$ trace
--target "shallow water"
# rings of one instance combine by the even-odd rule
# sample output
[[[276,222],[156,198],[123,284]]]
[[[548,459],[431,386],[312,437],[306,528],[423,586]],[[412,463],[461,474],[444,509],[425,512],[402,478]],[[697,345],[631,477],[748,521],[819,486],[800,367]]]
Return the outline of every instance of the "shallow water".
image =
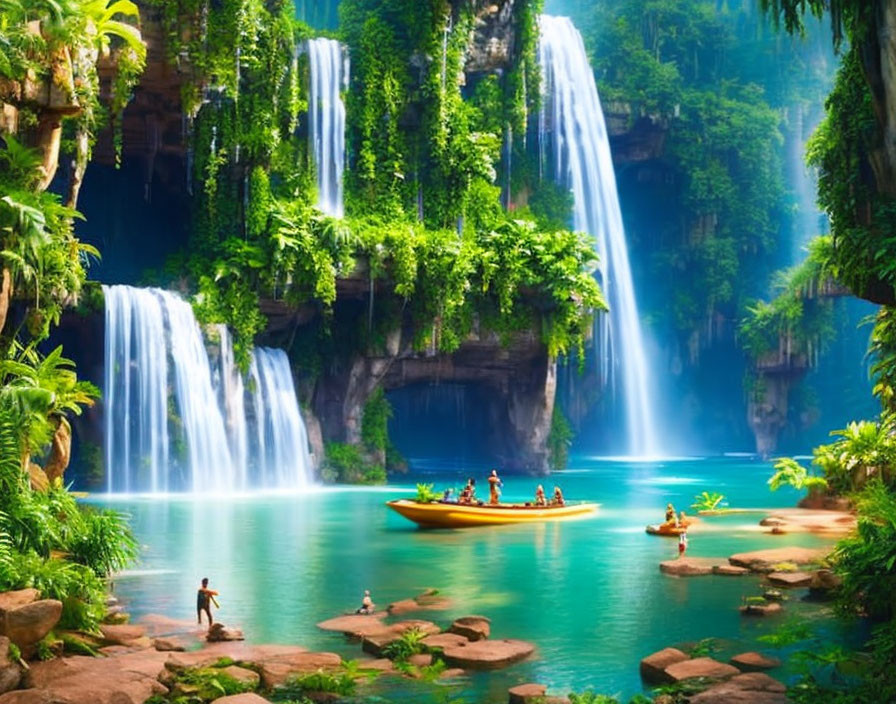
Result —
[[[798,496],[787,489],[772,494],[765,485],[771,465],[738,457],[631,463],[580,457],[544,485],[560,482],[568,499],[599,501],[601,508],[594,518],[567,522],[446,531],[422,531],[384,506],[386,499],[412,490],[416,480],[460,486],[461,476],[436,474],[408,478],[400,484],[379,489],[343,488],[322,490],[306,496],[273,495],[236,498],[117,498],[103,502],[128,512],[143,548],[141,563],[116,579],[115,590],[135,617],[152,612],[180,618],[194,618],[195,590],[204,575],[220,593],[220,621],[242,627],[250,641],[295,643],[359,658],[359,647],[315,628],[315,622],[354,608],[366,587],[380,606],[435,586],[456,603],[448,612],[423,612],[422,616],[442,623],[455,616],[478,613],[491,617],[493,637],[523,638],[537,644],[537,658],[502,671],[461,680],[449,694],[469,702],[506,702],[506,687],[525,681],[543,682],[559,693],[586,688],[626,696],[642,690],[638,659],[667,645],[711,637],[720,639],[720,658],[757,646],[756,636],[776,629],[787,617],[743,620],[736,609],[744,596],[760,593],[756,577],[706,577],[679,579],[660,574],[657,564],[676,555],[676,540],[645,535],[643,525],[661,521],[667,500],[685,509],[702,490],[723,492],[732,507],[792,507]],[[745,550],[796,544],[816,546],[825,542],[812,535],[769,536],[757,530],[758,514],[740,514],[706,520],[705,531],[691,531],[688,555],[717,557]],[[505,500],[528,500],[537,481],[516,477],[505,480]],[[444,701],[445,687],[439,696],[402,683],[401,692],[388,694],[391,701]],[[830,625],[824,608],[791,600],[784,611]]]

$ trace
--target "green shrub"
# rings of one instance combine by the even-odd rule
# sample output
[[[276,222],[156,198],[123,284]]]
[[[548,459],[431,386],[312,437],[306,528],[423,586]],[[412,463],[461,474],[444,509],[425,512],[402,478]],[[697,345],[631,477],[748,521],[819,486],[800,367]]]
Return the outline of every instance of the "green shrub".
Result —
[[[714,511],[725,498],[721,493],[704,491],[700,494],[695,496],[695,501],[690,507],[698,511]]]
[[[405,662],[413,655],[425,652],[426,648],[422,641],[428,635],[419,628],[413,628],[404,631],[398,639],[388,644],[383,650],[383,655],[394,661],[401,662]]]
[[[556,470],[564,470],[567,466],[569,449],[575,436],[574,432],[567,419],[555,402],[550,431],[548,438],[548,448],[551,467]]]
[[[273,694],[274,701],[292,701],[303,698],[306,693],[313,692],[327,692],[347,696],[354,693],[356,686],[354,679],[345,673],[330,673],[319,670],[315,672],[290,678],[286,683],[274,689]]]
[[[422,503],[431,503],[440,499],[441,496],[438,492],[434,491],[434,484],[428,484],[418,483],[416,486],[416,492],[415,501]]]
[[[180,672],[175,676],[176,683],[172,690],[177,691],[178,687],[183,685],[182,691],[189,691],[191,699],[207,702],[226,696],[253,691],[257,688],[254,684],[244,683],[225,673],[217,667],[187,669]]]
[[[388,421],[393,415],[392,407],[380,386],[369,396],[363,408],[361,426],[361,438],[366,447],[372,450],[386,450],[389,444],[388,427]]]

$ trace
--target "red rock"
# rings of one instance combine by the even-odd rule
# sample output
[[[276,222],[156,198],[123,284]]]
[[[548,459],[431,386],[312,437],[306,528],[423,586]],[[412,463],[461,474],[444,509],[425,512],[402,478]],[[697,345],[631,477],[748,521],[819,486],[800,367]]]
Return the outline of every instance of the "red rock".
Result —
[[[220,669],[222,673],[230,677],[244,685],[247,685],[253,688],[258,686],[260,681],[260,677],[258,673],[252,670],[234,665]]]
[[[466,676],[466,672],[460,668],[449,668],[441,672],[440,679],[454,679]]]
[[[510,688],[508,692],[509,698],[509,704],[530,704],[542,702],[546,692],[546,686],[541,684],[530,683],[520,685]]]
[[[363,651],[378,658],[383,656],[387,647],[392,643],[398,640],[400,635],[386,631],[374,635],[363,637],[361,646]]]
[[[0,636],[0,695],[16,688],[20,683],[22,672],[20,665],[9,658],[10,639]]]
[[[782,605],[777,602],[774,601],[763,604],[748,604],[741,606],[739,610],[743,615],[754,616],[766,616],[775,614],[779,612],[783,609]]]
[[[701,657],[687,660],[672,664],[666,668],[665,675],[671,682],[677,682],[688,679],[700,677],[712,679],[722,679],[731,677],[741,673],[738,669],[730,665],[720,662],[708,657]]]
[[[689,659],[689,656],[680,650],[674,648],[668,647],[647,656],[640,661],[640,675],[646,682],[657,684],[670,681],[665,672],[666,668],[675,664]]]
[[[0,617],[0,635],[6,636],[21,649],[26,652],[30,651],[33,646],[51,631],[61,617],[62,611],[62,602],[55,600],[39,600],[5,610]]]
[[[400,615],[402,614],[421,610],[423,608],[413,599],[409,598],[392,603],[388,605],[387,609],[388,615]]]
[[[333,670],[341,666],[342,660],[340,656],[334,653],[322,652],[306,652],[287,657],[282,657],[270,660],[266,660],[259,663],[261,672],[261,684],[264,689],[270,689],[283,683],[292,676],[298,674],[305,674],[317,671],[318,669]]]
[[[480,616],[467,616],[455,620],[447,631],[466,637],[469,641],[476,641],[486,639],[490,636],[490,619]]]
[[[755,651],[750,651],[733,656],[729,662],[743,672],[755,672],[779,667],[781,663],[780,659],[765,656]]]
[[[367,635],[371,635],[383,631],[385,627],[381,620],[387,615],[384,611],[369,615],[345,615],[326,620],[317,624],[318,629],[341,632],[351,637],[362,638]]]
[[[268,701],[259,695],[251,692],[225,696],[214,700],[215,704],[269,704]]]
[[[447,647],[458,646],[462,646],[469,643],[469,639],[459,634],[446,632],[425,637],[422,642],[427,648],[434,649],[443,649]]]
[[[235,641],[240,641],[244,640],[244,636],[242,630],[235,628],[227,628],[223,623],[216,622],[211,625],[206,635],[206,642],[212,643],[216,642]]]
[[[463,645],[447,647],[443,650],[442,656],[448,665],[470,669],[498,669],[523,660],[531,655],[535,649],[534,645],[524,641],[506,639],[502,640],[481,640]]]
[[[155,649],[161,652],[184,652],[187,648],[187,644],[183,639],[175,637],[169,637],[167,638],[157,638],[153,639],[152,644]]]
[[[28,589],[0,592],[0,612],[8,611],[34,602],[40,599],[40,593],[37,589],[29,588]],[[0,614],[1,619],[3,614]]]
[[[726,682],[715,685],[703,692],[690,697],[689,702],[693,704],[789,704],[785,693],[786,689],[783,684],[762,673],[748,673],[735,676]]]
[[[379,672],[394,672],[394,667],[393,662],[387,658],[379,658],[359,661],[359,666],[361,670],[371,670]]]
[[[45,690],[29,689],[17,690],[9,692],[0,696],[0,704],[51,704],[51,694]]]
[[[146,636],[146,631],[141,625],[119,624],[101,624],[100,630],[106,643],[112,645],[129,645],[130,642]]]
[[[660,563],[660,571],[666,574],[676,576],[700,576],[712,574],[714,567],[720,564],[723,560],[715,558],[685,557],[666,561]]]
[[[309,652],[304,648],[296,646],[272,645],[250,645],[240,641],[207,644],[199,651],[170,653],[166,662],[166,668],[176,671],[186,668],[210,666],[222,658],[228,658],[235,661],[256,664],[263,662],[289,661],[291,658]]]
[[[771,572],[767,576],[768,581],[777,586],[793,587],[799,587],[808,586],[812,580],[812,575],[808,573],[796,571],[798,572]]]
[[[431,665],[433,659],[431,654],[425,653],[413,654],[408,658],[408,662],[415,667],[425,667]]]
[[[774,565],[784,562],[790,562],[800,565],[816,563],[825,557],[829,551],[824,549],[812,549],[801,547],[784,547],[740,553],[730,556],[728,561],[733,565],[744,567],[757,572],[772,572]]]
[[[713,569],[713,574],[728,576],[742,576],[750,573],[750,570],[746,568],[728,564],[716,565]]]

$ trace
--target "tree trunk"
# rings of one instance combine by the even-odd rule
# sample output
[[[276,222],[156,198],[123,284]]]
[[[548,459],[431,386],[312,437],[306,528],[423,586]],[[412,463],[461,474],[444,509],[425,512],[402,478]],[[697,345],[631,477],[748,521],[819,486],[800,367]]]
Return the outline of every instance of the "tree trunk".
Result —
[[[5,325],[13,292],[12,277],[11,273],[8,267],[3,267],[0,277],[0,334],[5,326]]]
[[[62,477],[70,462],[72,433],[70,423],[62,416],[52,439],[50,455],[43,470],[51,484]]]
[[[62,132],[62,119],[59,113],[44,110],[40,115],[36,133],[36,142],[35,146],[42,153],[42,176],[38,184],[38,189],[43,192],[51,183],[58,167],[58,163]]]
[[[80,189],[87,166],[89,154],[89,134],[86,128],[79,128],[75,138],[76,148],[76,153],[70,180],[67,202],[67,206],[71,208],[76,208]]]

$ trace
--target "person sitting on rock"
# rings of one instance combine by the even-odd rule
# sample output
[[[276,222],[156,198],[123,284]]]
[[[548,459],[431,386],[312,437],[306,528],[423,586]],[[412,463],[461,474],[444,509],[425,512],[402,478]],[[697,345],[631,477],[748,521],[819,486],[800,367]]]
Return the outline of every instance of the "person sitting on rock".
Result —
[[[536,489],[535,494],[535,506],[546,506],[546,498],[543,486],[539,484]]]
[[[665,523],[671,525],[675,524],[676,518],[676,512],[672,503],[668,503],[666,508],[665,517]]]
[[[552,501],[552,505],[561,507],[565,505],[565,501],[561,490],[559,486],[555,486]]]
[[[198,623],[201,624],[201,616],[204,611],[207,616],[209,627],[213,626],[213,620],[210,608],[210,602],[213,602],[218,609],[220,607],[214,597],[219,593],[208,588],[209,579],[204,577],[201,581],[201,586],[197,593],[197,613]]]
[[[375,609],[375,605],[372,601],[369,590],[365,590],[361,606],[357,609],[356,614],[373,614]]]
[[[498,505],[500,494],[499,487],[504,486],[497,474],[497,470],[492,470],[491,474],[488,479],[489,485],[489,505]]]

